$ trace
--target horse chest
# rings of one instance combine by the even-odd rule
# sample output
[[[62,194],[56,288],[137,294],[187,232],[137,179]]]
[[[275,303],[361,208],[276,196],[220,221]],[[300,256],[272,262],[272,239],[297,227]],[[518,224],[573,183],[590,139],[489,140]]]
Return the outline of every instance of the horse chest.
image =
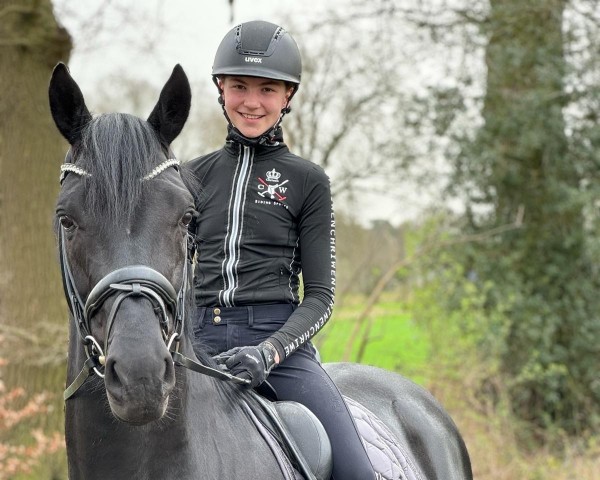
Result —
[[[181,417],[175,416],[179,406],[174,406],[171,410],[173,417],[140,427],[124,425],[111,416],[103,402],[86,402],[83,398],[80,405],[73,406],[68,404],[66,414],[66,433],[70,480],[139,480],[158,479],[163,480],[232,479],[259,480],[284,478],[274,457],[260,435],[239,412],[211,407],[204,402],[190,400],[188,404],[203,405],[204,409],[194,409],[192,413],[179,411]]]

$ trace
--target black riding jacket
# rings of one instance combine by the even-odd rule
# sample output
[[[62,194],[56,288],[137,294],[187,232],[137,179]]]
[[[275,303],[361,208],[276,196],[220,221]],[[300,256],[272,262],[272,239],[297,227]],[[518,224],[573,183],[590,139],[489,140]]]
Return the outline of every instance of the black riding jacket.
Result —
[[[202,184],[195,206],[199,214],[195,228],[198,248],[194,282],[196,303],[200,306],[240,306],[289,303],[299,305],[284,325],[270,337],[282,360],[315,335],[329,319],[333,306],[335,286],[335,225],[329,180],[322,168],[291,153],[283,142],[270,145],[248,146],[229,140],[222,149],[191,161],[189,165]],[[304,289],[302,303],[298,297],[301,272]]]

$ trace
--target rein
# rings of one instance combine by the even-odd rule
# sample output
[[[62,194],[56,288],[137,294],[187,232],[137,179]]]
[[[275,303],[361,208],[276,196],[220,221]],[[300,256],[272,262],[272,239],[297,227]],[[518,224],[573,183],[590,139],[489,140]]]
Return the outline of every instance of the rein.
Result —
[[[126,266],[110,272],[95,285],[84,303],[76,287],[66,250],[64,234],[64,227],[60,227],[59,242],[59,254],[63,284],[70,311],[74,319],[87,357],[78,375],[64,392],[64,401],[74,396],[88,378],[95,374],[103,379],[110,332],[119,308],[125,299],[131,297],[143,297],[149,300],[158,316],[163,337],[175,365],[222,380],[231,381],[238,384],[247,384],[250,380],[243,379],[221,370],[211,368],[185,356],[179,352],[179,343],[184,332],[186,315],[185,302],[190,284],[189,275],[193,254],[193,238],[188,234],[185,247],[187,251],[183,267],[183,284],[177,293],[169,280],[159,272],[149,267],[141,265]],[[92,317],[102,306],[106,300],[113,295],[117,295],[111,308],[105,329],[104,350],[96,338],[92,335],[90,322]],[[148,181],[172,166],[176,167],[179,163],[175,158],[169,158],[140,180]],[[72,163],[66,163],[61,166],[60,182],[62,183],[67,173],[73,173],[80,176],[91,176],[88,172]],[[169,326],[169,310],[173,315],[172,327]]]

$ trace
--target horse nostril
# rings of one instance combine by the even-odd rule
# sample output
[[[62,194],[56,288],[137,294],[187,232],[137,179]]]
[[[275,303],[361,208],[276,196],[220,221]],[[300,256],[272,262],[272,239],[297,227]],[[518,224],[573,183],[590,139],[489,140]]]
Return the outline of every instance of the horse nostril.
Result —
[[[106,364],[106,370],[105,374],[108,381],[109,380],[112,385],[119,387],[122,383],[120,377],[117,371],[117,363],[112,357],[108,357]]]

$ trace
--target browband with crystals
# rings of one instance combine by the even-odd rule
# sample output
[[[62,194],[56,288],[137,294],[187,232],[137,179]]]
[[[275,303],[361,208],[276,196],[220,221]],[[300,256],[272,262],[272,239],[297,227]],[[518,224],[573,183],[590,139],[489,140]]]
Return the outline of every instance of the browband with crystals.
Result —
[[[150,180],[157,176],[161,173],[168,168],[172,166],[177,166],[181,163],[177,159],[171,158],[165,161],[156,167],[148,174],[140,180],[145,181]],[[62,183],[67,173],[70,172],[74,173],[80,176],[91,176],[91,174],[86,171],[82,168],[72,163],[65,163],[61,165],[60,170],[61,172],[59,178],[60,183]]]
[[[142,178],[143,182],[149,180],[155,177],[171,166],[179,166],[180,162],[175,158],[171,158],[162,163],[156,167],[148,174]]]
[[[61,173],[60,174],[59,181],[62,183],[68,171],[76,174],[80,176],[92,176],[83,169],[72,163],[63,163],[60,168]]]

